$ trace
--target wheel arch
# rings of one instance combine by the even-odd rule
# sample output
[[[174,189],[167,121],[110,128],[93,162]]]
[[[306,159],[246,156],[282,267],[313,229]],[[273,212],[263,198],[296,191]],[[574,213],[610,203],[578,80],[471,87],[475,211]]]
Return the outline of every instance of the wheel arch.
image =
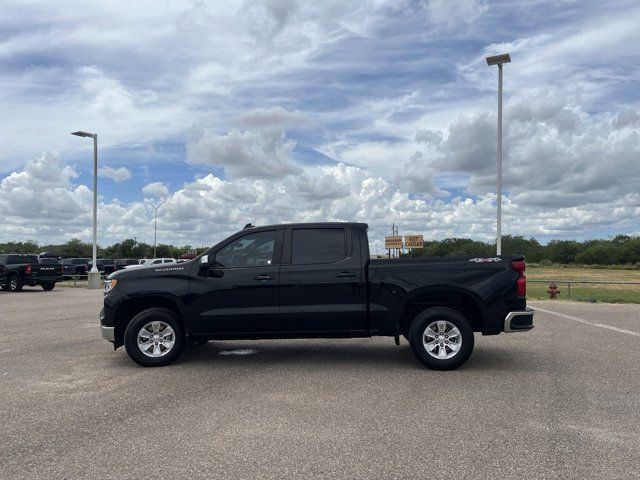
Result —
[[[114,313],[115,322],[114,327],[114,347],[117,348],[124,344],[124,334],[128,325],[135,316],[141,312],[153,308],[165,309],[173,312],[183,328],[185,335],[188,335],[188,326],[185,321],[186,317],[178,299],[169,297],[159,294],[129,298],[120,304]]]
[[[397,331],[402,334],[408,334],[411,322],[421,312],[430,308],[439,307],[444,307],[455,310],[464,316],[474,331],[481,331],[482,329],[484,314],[480,301],[474,293],[464,289],[447,286],[440,287],[430,287],[418,290],[414,292],[403,301],[400,311]]]

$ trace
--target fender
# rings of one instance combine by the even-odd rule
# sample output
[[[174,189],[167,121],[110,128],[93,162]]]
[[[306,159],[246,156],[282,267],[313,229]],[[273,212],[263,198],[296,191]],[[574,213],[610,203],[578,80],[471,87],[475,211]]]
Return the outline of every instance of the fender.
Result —
[[[154,307],[162,307],[164,302],[172,305],[178,311],[186,332],[191,331],[192,326],[191,321],[187,313],[187,307],[179,296],[169,292],[157,290],[145,290],[147,291],[135,292],[122,296],[117,303],[111,305],[113,312],[113,317],[115,321],[116,333],[116,338],[119,338],[121,332],[119,331],[122,326],[121,322],[118,320],[121,315],[124,308],[134,303],[144,303]],[[119,345],[113,344],[115,348]]]
[[[486,316],[486,309],[482,300],[477,293],[472,290],[463,287],[440,284],[431,285],[417,288],[408,292],[400,302],[397,311],[393,313],[393,320],[396,331],[400,331],[401,327],[402,315],[408,305],[418,298],[422,296],[444,293],[453,293],[470,299],[479,312],[481,317],[479,321],[483,323]]]

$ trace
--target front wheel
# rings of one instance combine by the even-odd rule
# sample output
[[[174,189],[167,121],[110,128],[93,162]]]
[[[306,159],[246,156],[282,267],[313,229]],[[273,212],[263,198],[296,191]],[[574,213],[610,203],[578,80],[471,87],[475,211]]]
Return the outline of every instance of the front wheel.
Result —
[[[413,353],[426,367],[437,370],[449,370],[457,368],[466,362],[472,353],[474,346],[474,338],[473,331],[464,316],[457,311],[449,308],[438,307],[425,310],[416,316],[411,325],[409,332],[409,340]]]
[[[55,285],[56,284],[52,282],[50,283],[45,283],[41,285],[44,291],[50,291],[54,289]]]
[[[151,308],[140,313],[133,318],[125,330],[124,343],[126,350],[131,359],[144,367],[166,366],[176,360],[184,348],[184,337],[180,323],[172,311],[158,308]]]

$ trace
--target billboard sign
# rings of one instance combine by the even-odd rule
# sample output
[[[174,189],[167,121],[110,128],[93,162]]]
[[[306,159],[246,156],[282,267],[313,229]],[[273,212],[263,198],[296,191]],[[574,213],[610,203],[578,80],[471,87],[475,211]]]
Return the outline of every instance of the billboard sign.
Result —
[[[405,247],[409,249],[419,249],[423,248],[424,244],[423,235],[409,235],[404,237],[404,239]]]
[[[402,249],[403,247],[403,240],[402,236],[388,236],[390,237],[385,237],[385,249]]]

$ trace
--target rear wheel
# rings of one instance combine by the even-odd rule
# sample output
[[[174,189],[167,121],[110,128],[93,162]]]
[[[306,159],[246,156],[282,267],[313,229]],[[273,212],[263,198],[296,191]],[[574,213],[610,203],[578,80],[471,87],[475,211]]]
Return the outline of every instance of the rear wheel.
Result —
[[[54,289],[55,285],[56,284],[52,282],[50,283],[45,283],[41,285],[44,291],[50,291]]]
[[[8,282],[8,289],[12,292],[20,292],[22,289],[23,285],[18,276],[14,274],[9,277]]]
[[[473,331],[464,316],[457,311],[449,308],[438,307],[425,310],[416,316],[411,325],[409,332],[409,340],[412,350],[417,358],[427,367],[438,370],[449,370],[457,368],[466,362],[472,353],[474,345],[474,338]]]
[[[177,359],[184,347],[184,337],[180,323],[172,311],[158,308],[153,308],[143,311],[134,317],[125,330],[124,343],[126,350],[131,359],[144,367],[163,366],[168,365]]]

